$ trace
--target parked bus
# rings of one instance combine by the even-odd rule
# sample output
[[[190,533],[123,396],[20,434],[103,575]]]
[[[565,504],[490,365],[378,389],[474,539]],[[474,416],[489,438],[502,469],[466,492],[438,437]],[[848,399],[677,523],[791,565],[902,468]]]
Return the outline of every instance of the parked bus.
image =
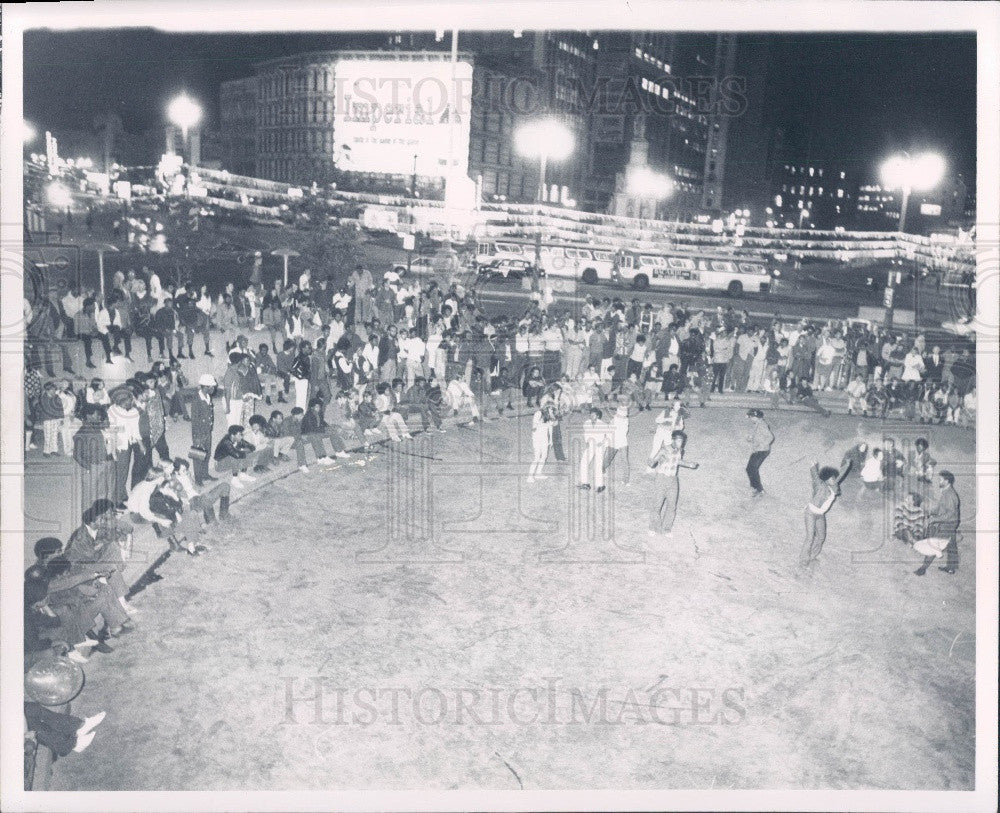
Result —
[[[576,278],[593,285],[602,279],[610,280],[615,256],[614,248],[587,246],[561,241],[543,241],[537,251],[541,268],[547,276]],[[534,263],[536,258],[536,245],[535,241],[498,238],[478,241],[475,259],[476,268],[484,267],[497,260],[510,259],[523,259]]]
[[[772,276],[766,265],[757,260],[734,257],[715,257],[707,255],[622,250],[616,253],[616,261],[611,273],[613,280],[640,290],[651,288],[688,288],[704,290],[724,291],[734,296],[747,292],[769,292],[772,285]]]
[[[652,288],[682,288],[723,291],[735,296],[745,292],[768,292],[772,286],[772,274],[764,263],[758,259],[716,256],[683,252],[620,250],[555,241],[543,241],[538,252],[541,266],[547,276],[575,278],[586,284],[610,283],[628,285],[637,290]],[[536,255],[536,243],[526,240],[498,238],[479,242],[475,260],[478,268],[499,259],[524,259],[534,262]]]

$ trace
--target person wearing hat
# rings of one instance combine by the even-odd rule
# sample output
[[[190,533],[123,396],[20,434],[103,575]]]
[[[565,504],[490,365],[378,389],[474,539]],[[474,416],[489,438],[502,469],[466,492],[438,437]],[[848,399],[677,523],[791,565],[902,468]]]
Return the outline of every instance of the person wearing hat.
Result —
[[[132,472],[131,488],[142,479],[144,473],[141,468],[140,459],[143,453],[140,426],[140,412],[135,406],[134,393],[128,386],[121,386],[111,393],[112,404],[108,409],[109,434],[112,440],[112,452],[115,462],[115,484],[114,499],[119,507],[124,506],[128,496],[127,486],[130,468]]]
[[[764,490],[760,478],[759,471],[760,467],[769,454],[775,437],[763,417],[763,413],[760,409],[754,408],[747,411],[747,416],[751,423],[751,428],[748,438],[751,448],[751,454],[746,467],[746,471],[752,491],[752,496],[759,496]]]
[[[191,420],[192,442],[190,456],[195,484],[200,486],[207,480],[216,480],[209,473],[209,457],[212,451],[212,435],[215,422],[213,396],[218,383],[211,373],[205,373],[199,377],[197,393],[191,403]]]

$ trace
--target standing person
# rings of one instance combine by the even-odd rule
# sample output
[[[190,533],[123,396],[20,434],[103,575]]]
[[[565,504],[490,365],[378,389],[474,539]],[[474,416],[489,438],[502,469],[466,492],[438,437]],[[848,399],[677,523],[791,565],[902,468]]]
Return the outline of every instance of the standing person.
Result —
[[[290,375],[295,391],[295,405],[303,410],[303,415],[308,405],[309,384],[311,369],[311,345],[307,340],[299,343],[299,350],[291,366]]]
[[[213,375],[206,373],[199,378],[197,395],[191,402],[191,420],[192,442],[190,455],[192,462],[193,475],[195,484],[200,486],[207,480],[216,480],[209,473],[209,458],[213,451],[212,436],[215,421],[213,395],[218,384]]]
[[[657,535],[670,536],[679,498],[679,468],[697,469],[699,464],[683,460],[686,435],[682,430],[675,430],[671,436],[671,444],[661,449],[647,470],[660,478],[660,489],[651,509],[649,536]]]
[[[652,465],[661,449],[669,445],[673,432],[684,430],[683,407],[682,402],[675,396],[670,407],[663,410],[659,416],[655,419],[656,427],[649,454],[648,465]]]
[[[938,569],[950,575],[954,574],[957,570],[959,560],[957,542],[957,535],[960,522],[960,499],[953,486],[955,477],[950,471],[942,470],[937,475],[937,484],[939,492],[928,519],[928,536],[947,538],[949,543],[945,549],[946,563]],[[926,557],[922,569],[926,570],[928,562]]]
[[[800,554],[799,571],[806,571],[814,566],[825,542],[827,526],[826,515],[840,494],[840,486],[850,467],[850,462],[845,463],[841,469],[829,466],[820,467],[817,461],[810,469],[812,481],[812,496],[805,509],[805,540]]]
[[[763,417],[763,411],[755,408],[748,411],[747,415],[751,422],[751,430],[748,438],[751,448],[751,454],[746,469],[752,491],[752,496],[759,496],[764,490],[760,479],[759,470],[763,462],[768,456],[775,437]]]
[[[528,483],[533,482],[537,479],[548,479],[541,472],[547,458],[552,442],[552,429],[556,421],[553,407],[539,408],[534,414],[532,424],[532,441],[533,459],[529,470]]]
[[[723,393],[726,389],[726,381],[730,366],[732,362],[735,348],[735,341],[730,333],[723,329],[712,337],[711,348],[711,356],[713,372],[713,382],[710,392],[716,392]]]
[[[113,453],[115,461],[115,496],[116,505],[121,511],[128,497],[129,470],[131,465],[132,471],[131,487],[134,487],[142,478],[143,473],[139,462],[143,454],[140,426],[140,412],[135,408],[134,393],[126,387],[115,390],[112,396],[113,403],[108,409],[109,433],[113,441]]]
[[[629,415],[629,407],[627,403],[620,403],[611,422],[611,432],[610,445],[606,448],[602,467],[605,472],[609,470],[614,460],[620,455],[624,468],[624,476],[623,481],[624,485],[628,485],[630,476],[630,466],[628,450]]]
[[[605,462],[609,439],[609,427],[602,421],[603,415],[602,410],[596,407],[591,407],[588,418],[583,425],[583,447],[580,464],[580,489],[589,490],[593,487],[597,493],[605,491],[604,471],[606,467]]]
[[[97,499],[113,499],[115,474],[109,446],[105,431],[107,427],[106,408],[95,404],[87,404],[82,411],[83,423],[74,435],[73,456],[79,468],[81,501],[85,505],[92,505]]]

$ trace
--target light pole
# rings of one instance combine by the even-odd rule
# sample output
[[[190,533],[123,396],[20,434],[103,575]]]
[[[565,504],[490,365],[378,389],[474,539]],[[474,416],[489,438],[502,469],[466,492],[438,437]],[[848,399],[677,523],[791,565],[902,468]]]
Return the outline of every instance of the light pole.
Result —
[[[913,156],[904,151],[898,155],[891,157],[882,165],[881,172],[883,182],[887,189],[898,190],[902,193],[898,232],[901,236],[905,231],[905,225],[910,196],[913,191],[924,191],[934,188],[942,179],[946,170],[945,161],[939,154],[929,152]],[[889,271],[884,297],[884,323],[886,328],[891,328],[893,322],[894,294],[897,272]]]
[[[289,248],[279,248],[271,252],[272,256],[280,256],[283,261],[283,274],[284,288],[288,288],[289,268],[289,258],[301,256],[296,250]]]
[[[97,252],[98,256],[99,286],[102,301],[106,301],[105,290],[104,255],[107,252],[119,253],[119,249],[115,246],[110,244],[99,243],[87,247]]]
[[[201,121],[202,115],[202,107],[187,95],[182,93],[171,101],[167,108],[167,114],[169,121],[181,130],[183,143],[182,152],[188,145],[189,131]],[[193,156],[189,155],[189,163],[194,164]]]
[[[539,159],[539,180],[536,200],[540,204],[545,202],[546,174],[548,160],[560,161],[569,157],[574,148],[574,140],[572,132],[557,119],[547,118],[529,122],[521,126],[515,133],[515,148],[520,155]],[[537,291],[541,258],[541,222],[536,236],[535,257],[533,276],[533,288]]]

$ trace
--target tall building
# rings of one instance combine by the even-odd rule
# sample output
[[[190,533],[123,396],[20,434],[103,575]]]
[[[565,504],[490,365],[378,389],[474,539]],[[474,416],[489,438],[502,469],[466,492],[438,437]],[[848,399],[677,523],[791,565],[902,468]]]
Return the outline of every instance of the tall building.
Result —
[[[771,189],[771,170],[774,150],[782,146],[782,134],[773,130],[765,117],[765,104],[767,89],[767,69],[770,53],[770,38],[765,35],[740,35],[737,42],[735,67],[727,91],[734,96],[727,120],[727,134],[723,165],[722,188],[722,210],[727,213],[737,210],[750,210],[749,223],[756,226],[764,225],[768,218],[766,208],[773,208]]]
[[[456,110],[461,121],[445,140],[461,141],[461,169],[476,182],[483,200],[533,201],[539,193],[539,161],[518,154],[515,137],[522,123],[545,116],[559,119],[573,134],[573,150],[566,160],[547,162],[543,200],[599,212],[628,207],[622,174],[640,159],[649,169],[672,179],[673,194],[639,208],[651,216],[686,221],[723,209],[729,201],[744,199],[757,182],[748,169],[759,164],[751,105],[760,88],[734,84],[738,70],[755,71],[766,58],[766,48],[742,50],[733,35],[647,32],[527,31],[459,31],[457,45],[461,61],[473,67],[466,110]],[[443,174],[441,143],[421,139],[401,125],[393,130],[383,118],[366,138],[350,106],[364,106],[363,92],[342,99],[346,69],[354,79],[385,79],[385,64],[422,65],[417,74],[448,81],[452,33],[427,31],[366,35],[368,50],[338,50],[294,55],[258,64],[255,76],[225,84],[220,95],[223,163],[233,173],[250,169],[261,177],[295,183],[344,181],[343,171],[361,188],[403,190],[440,195]]]
[[[227,170],[235,174],[246,175],[253,175],[255,171],[256,153],[256,130],[258,83],[256,77],[249,77],[221,83],[220,91],[219,159]]]
[[[971,225],[966,213],[968,191],[962,174],[954,174],[945,177],[935,189],[924,192],[912,192],[908,203],[905,229],[907,233],[928,234],[937,230]],[[890,231],[898,229],[902,202],[902,193],[898,190],[885,189],[877,182],[869,181],[859,188],[857,203],[857,227],[863,230],[877,230]]]
[[[587,208],[600,211],[611,208],[616,198],[616,179],[631,159],[636,118],[641,114],[649,168],[673,179],[673,193],[658,204],[657,213],[660,218],[689,221],[706,211],[722,209],[729,121],[735,112],[728,82],[732,75],[737,46],[733,35],[693,34],[642,31],[638,32],[602,32],[595,35],[598,57],[596,86],[591,95],[596,104],[591,107],[591,163],[585,200]]]
[[[854,228],[860,195],[875,194],[858,188],[858,182],[853,165],[807,159],[794,160],[786,156],[784,163],[775,168],[772,180],[773,197],[768,208],[773,209],[766,217],[779,227],[806,228],[825,230]]]

